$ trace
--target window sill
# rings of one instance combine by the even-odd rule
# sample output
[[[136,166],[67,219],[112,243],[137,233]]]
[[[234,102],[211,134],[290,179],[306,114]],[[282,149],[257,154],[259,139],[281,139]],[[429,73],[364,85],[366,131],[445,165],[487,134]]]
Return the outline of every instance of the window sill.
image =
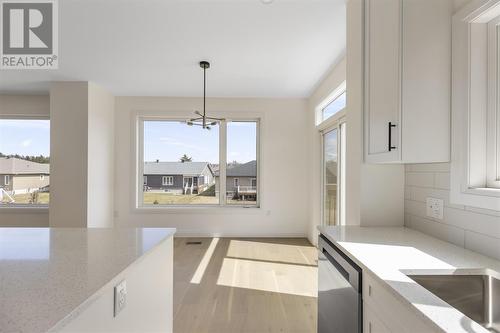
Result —
[[[456,204],[479,208],[491,210],[496,211],[500,211],[500,189],[490,188],[470,188],[464,189],[460,188],[456,188],[452,185],[450,193],[450,203]]]
[[[500,197],[500,189],[498,188],[469,188],[462,192],[470,194],[475,195],[490,197]]]
[[[249,214],[261,214],[263,210],[258,206],[222,206],[218,205],[210,206],[204,206],[198,205],[196,206],[161,206],[149,207],[145,206],[137,207],[133,208],[132,212],[139,214],[208,214],[206,215],[215,214],[232,214],[236,213]]]
[[[48,214],[49,210],[49,206],[47,205],[36,205],[30,206],[14,205],[11,205],[7,206],[0,206],[0,214],[5,213],[43,213]]]

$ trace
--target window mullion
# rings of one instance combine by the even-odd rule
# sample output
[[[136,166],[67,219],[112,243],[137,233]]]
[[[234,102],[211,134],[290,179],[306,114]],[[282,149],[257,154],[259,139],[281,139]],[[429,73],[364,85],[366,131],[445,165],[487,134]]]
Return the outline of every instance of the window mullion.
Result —
[[[225,207],[226,203],[226,177],[227,155],[227,122],[223,120],[220,124],[219,139],[219,176],[220,182],[219,195],[220,205]]]
[[[136,180],[137,188],[134,201],[136,206],[141,207],[144,205],[144,185],[141,186],[140,181],[140,175],[144,176],[144,121],[142,118],[138,118],[136,130],[138,131],[139,144],[137,146],[138,151],[137,158],[139,162],[137,166],[138,171],[138,175]]]

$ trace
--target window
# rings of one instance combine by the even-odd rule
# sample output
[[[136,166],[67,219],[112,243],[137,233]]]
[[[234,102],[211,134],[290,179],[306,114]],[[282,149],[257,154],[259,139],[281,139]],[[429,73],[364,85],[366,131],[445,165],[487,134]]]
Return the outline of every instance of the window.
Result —
[[[323,103],[320,104],[317,108],[316,124],[318,125],[328,119],[345,109],[346,105],[346,99],[347,95],[346,88],[346,82],[344,82],[328,96]]]
[[[346,92],[345,90],[342,94],[337,97],[332,101],[324,108],[322,109],[323,121],[329,118],[341,110],[345,108],[346,102]]]
[[[146,185],[147,185],[147,176],[143,176],[143,184]]]
[[[450,200],[454,203],[470,206],[496,210],[500,210],[500,84],[499,80],[500,58],[500,29],[500,0],[492,1],[483,0],[477,2],[475,7],[468,6],[455,15],[453,21],[453,32],[458,42],[453,43],[453,55],[454,59],[453,74],[452,140],[451,187]]]
[[[162,185],[167,186],[172,186],[173,184],[173,177],[171,176],[163,176],[162,179]]]
[[[323,205],[324,209],[323,216],[323,221],[324,225],[337,225],[337,198],[338,186],[337,182],[338,176],[338,129],[336,128],[323,134],[323,159],[324,163],[323,168],[324,176],[323,174],[324,184]]]
[[[49,179],[50,159],[50,121],[46,119],[20,118],[0,118],[0,207],[10,207],[42,205],[48,205],[50,197]]]
[[[340,225],[345,224],[345,167],[346,145],[346,128],[345,121],[337,124],[322,132],[322,138],[323,154],[322,159],[323,163],[322,182],[322,221],[323,225]]]
[[[258,163],[257,159],[258,137],[258,123],[254,121],[233,121],[227,123],[227,161],[226,174],[227,184],[231,185],[231,179],[233,179],[233,187],[227,186],[226,197],[226,203],[231,205],[258,206],[258,196],[257,187],[252,185],[258,180]]]
[[[258,121],[233,121],[227,120],[212,126],[209,131],[196,126],[188,126],[184,120],[177,120],[139,117],[139,144],[140,150],[138,163],[139,177],[147,178],[147,186],[138,186],[137,207],[168,206],[220,206],[233,205],[258,207],[257,178],[257,165]]]

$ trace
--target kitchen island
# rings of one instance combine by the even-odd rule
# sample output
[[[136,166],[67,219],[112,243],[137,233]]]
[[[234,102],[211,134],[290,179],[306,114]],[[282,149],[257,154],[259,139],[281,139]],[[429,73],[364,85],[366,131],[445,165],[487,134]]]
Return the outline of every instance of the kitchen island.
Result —
[[[153,331],[172,332],[173,236],[176,230],[171,228],[103,229],[55,228],[0,228],[0,332],[46,332],[133,331],[142,332]],[[127,286],[122,291],[124,297],[117,313],[115,302],[115,285]]]

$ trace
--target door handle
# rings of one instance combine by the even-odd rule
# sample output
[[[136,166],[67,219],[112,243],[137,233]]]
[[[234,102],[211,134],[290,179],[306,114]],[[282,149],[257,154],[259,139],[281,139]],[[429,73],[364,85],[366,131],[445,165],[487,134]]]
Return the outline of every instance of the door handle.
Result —
[[[394,124],[391,122],[389,122],[388,125],[388,150],[389,152],[396,149],[398,148],[394,146],[392,144],[392,128],[395,128],[396,126],[396,124]]]

